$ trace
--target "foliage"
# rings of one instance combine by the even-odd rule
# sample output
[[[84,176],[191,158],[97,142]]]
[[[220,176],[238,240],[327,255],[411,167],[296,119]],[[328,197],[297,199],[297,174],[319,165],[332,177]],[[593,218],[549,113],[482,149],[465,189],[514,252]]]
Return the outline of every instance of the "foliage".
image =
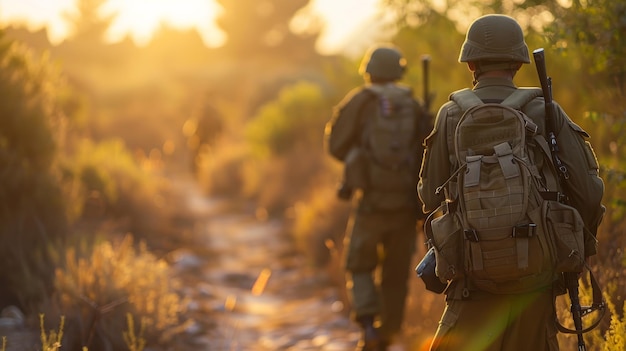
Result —
[[[618,350],[622,350],[626,348],[626,322],[623,317],[626,313],[626,305],[620,314],[615,309],[614,305],[610,304],[611,309],[611,319],[610,326],[605,335],[606,341],[602,351]]]
[[[63,268],[57,269],[56,280],[60,309],[80,327],[82,345],[87,345],[94,350],[98,342],[111,345],[115,349],[122,349],[131,335],[122,333],[129,313],[137,320],[141,320],[145,328],[145,338],[162,345],[170,341],[176,328],[181,322],[180,317],[184,309],[184,303],[174,291],[177,283],[171,277],[167,263],[151,254],[143,242],[135,249],[132,237],[127,235],[122,241],[115,244],[107,241],[96,245],[91,252],[79,252],[74,247],[67,250]],[[135,341],[129,340],[136,345],[140,344],[135,335]],[[133,328],[132,324],[128,324],[128,328]],[[95,340],[90,336],[95,333]]]
[[[143,350],[146,344],[146,341],[143,336],[145,329],[145,321],[142,319],[141,323],[138,336],[135,332],[134,321],[132,314],[128,313],[127,316],[128,331],[123,333],[124,340],[130,351],[139,351]]]
[[[431,57],[430,64],[430,90],[433,100],[430,112],[435,113],[437,108],[446,101],[449,92],[465,87],[469,87],[471,83],[471,76],[467,68],[457,62],[460,47],[465,37],[457,31],[453,21],[435,12],[431,14],[423,25],[417,26],[402,26],[393,40],[398,47],[402,48],[408,62],[409,68],[404,79],[410,86],[414,87],[417,97],[423,101],[425,97],[423,85],[424,73],[419,64],[424,54]],[[439,38],[440,35],[445,35],[450,45],[441,46]]]
[[[337,199],[335,189],[331,187],[326,187],[313,193],[304,201],[297,202],[291,210],[289,218],[293,220],[291,230],[295,238],[298,249],[307,253],[307,257],[313,267],[324,267],[330,264],[333,259],[332,254],[332,248],[342,248],[344,231],[340,229],[346,226],[350,210],[349,204],[341,202]],[[342,270],[341,262],[334,262],[333,269]]]
[[[589,66],[587,72],[593,74],[600,74],[605,77],[605,81],[623,91],[625,82],[626,66],[626,6],[623,2],[606,0],[573,0],[569,9],[554,4],[550,9],[553,13],[556,20],[548,27],[547,33],[555,44],[564,51],[579,48],[588,60]]]
[[[246,127],[246,140],[254,156],[250,161],[251,168],[244,173],[246,181],[245,192],[260,201],[260,205],[274,210],[287,208],[299,199],[305,198],[315,184],[316,177],[324,172],[324,159],[319,151],[322,145],[322,132],[330,110],[329,104],[320,86],[309,82],[300,82],[292,86],[284,88],[275,100],[264,105]],[[301,159],[306,154],[306,161]],[[297,183],[290,180],[297,179]]]
[[[42,350],[47,351],[57,351],[61,347],[61,343],[63,336],[63,331],[65,319],[62,315],[59,324],[58,331],[52,330],[47,334],[44,327],[44,314],[40,314],[40,324],[41,336]]]
[[[63,161],[65,178],[63,182],[67,197],[73,199],[72,216],[76,224],[84,224],[86,220],[97,223],[114,221],[122,233],[129,231],[138,238],[144,239],[154,248],[167,239],[162,236],[171,230],[168,222],[176,206],[176,197],[171,194],[168,186],[155,172],[159,166],[160,159],[138,159],[128,151],[122,140],[109,140],[97,143],[86,138],[76,143],[73,154],[66,155]],[[169,197],[169,204],[164,200]],[[109,225],[110,229],[116,228]]]
[[[0,299],[1,304],[15,304],[28,309],[50,291],[52,275],[50,251],[63,240],[66,228],[64,205],[54,167],[58,141],[63,135],[64,116],[55,99],[56,88],[62,87],[59,77],[45,57],[37,62],[24,47],[7,41],[0,33],[0,170],[0,278],[4,290]]]
[[[144,171],[135,159],[125,147],[123,140],[109,140],[99,143],[95,143],[87,138],[78,142],[75,148],[75,152],[67,162],[67,166],[72,168],[71,172],[79,179],[87,194],[97,192],[105,203],[105,207],[112,208],[116,206],[122,193],[132,188],[141,192],[141,188],[149,189],[154,188],[154,178]],[[119,209],[113,213],[120,213]]]
[[[255,152],[262,157],[269,155],[276,156],[284,155],[300,144],[308,146],[321,145],[321,133],[328,111],[323,91],[317,85],[307,82],[301,82],[289,87],[287,87],[280,91],[276,100],[268,103],[261,108],[259,112],[247,126],[246,131],[247,140]]]
[[[75,41],[90,42],[100,43],[104,42],[106,32],[114,19],[115,15],[102,16],[101,12],[102,8],[106,4],[106,0],[77,0],[76,5],[77,13],[65,13],[65,18],[69,24],[71,35]]]
[[[307,4],[310,0],[294,0],[262,1],[251,3],[229,0],[217,0],[225,10],[216,22],[228,35],[223,49],[233,57],[243,60],[251,58],[258,60],[275,60],[284,64],[295,64],[309,61],[317,56],[314,51],[318,32],[315,28],[308,28],[296,34],[292,28],[291,22],[295,13]]]

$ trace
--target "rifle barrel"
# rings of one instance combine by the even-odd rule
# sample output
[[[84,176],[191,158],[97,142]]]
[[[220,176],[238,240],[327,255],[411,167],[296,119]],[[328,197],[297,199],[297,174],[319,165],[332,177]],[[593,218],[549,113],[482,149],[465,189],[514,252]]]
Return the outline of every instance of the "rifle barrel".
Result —
[[[423,77],[423,100],[424,106],[427,111],[430,109],[430,105],[431,99],[429,89],[429,65],[431,59],[429,55],[422,55],[421,59],[422,63]]]
[[[545,53],[543,48],[540,48],[533,51],[533,55],[541,86],[543,92],[544,98],[547,104],[552,104],[552,95],[550,78],[548,77],[547,72],[545,60]]]

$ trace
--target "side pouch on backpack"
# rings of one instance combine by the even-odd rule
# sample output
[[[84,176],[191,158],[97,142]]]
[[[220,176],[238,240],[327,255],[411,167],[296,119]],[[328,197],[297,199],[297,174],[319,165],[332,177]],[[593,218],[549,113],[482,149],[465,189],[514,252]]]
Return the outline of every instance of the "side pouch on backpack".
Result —
[[[446,211],[440,217],[434,218],[430,224],[432,228],[432,238],[436,261],[435,273],[443,283],[462,276],[464,271],[463,266],[463,256],[462,252],[463,248],[463,229],[458,214],[455,212]]]
[[[555,251],[556,266],[555,272],[582,272],[584,265],[584,223],[578,211],[574,208],[565,204],[555,201],[545,201],[544,203],[546,227],[553,242]]]

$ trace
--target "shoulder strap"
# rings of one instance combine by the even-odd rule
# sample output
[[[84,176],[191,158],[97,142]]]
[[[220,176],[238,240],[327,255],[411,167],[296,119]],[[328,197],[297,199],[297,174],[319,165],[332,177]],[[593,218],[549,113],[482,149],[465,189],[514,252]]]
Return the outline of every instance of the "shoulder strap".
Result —
[[[358,116],[360,135],[360,146],[366,149],[367,147],[367,142],[369,131],[368,121],[365,119],[363,111],[367,103],[374,99],[376,100],[380,99],[379,93],[374,90],[371,86],[364,86],[362,92],[365,96],[364,100],[361,103],[358,110]]]
[[[517,89],[501,103],[504,105],[519,110],[529,102],[538,97],[543,96],[542,90],[538,88],[522,88]],[[458,104],[460,108],[464,111],[468,110],[470,108],[484,103],[471,89],[467,88],[452,93],[449,99]]]
[[[501,103],[504,105],[510,107],[514,109],[519,110],[528,103],[537,97],[543,96],[542,90],[538,88],[518,88],[508,97]]]
[[[453,92],[450,96],[450,100],[451,100],[458,104],[462,111],[465,111],[472,107],[480,105],[485,103],[474,93],[474,91],[468,88],[467,88]]]

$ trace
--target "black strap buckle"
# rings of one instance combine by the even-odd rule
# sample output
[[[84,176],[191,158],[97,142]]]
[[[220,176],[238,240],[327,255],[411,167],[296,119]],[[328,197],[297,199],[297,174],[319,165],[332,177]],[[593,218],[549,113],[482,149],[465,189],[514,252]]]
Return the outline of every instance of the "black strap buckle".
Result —
[[[466,239],[473,242],[479,242],[479,238],[476,230],[472,229],[467,229],[463,231]]]
[[[527,238],[531,237],[535,235],[536,227],[537,227],[535,223],[529,223],[527,224],[523,224],[517,225],[513,227],[512,236],[512,237],[517,238]]]

